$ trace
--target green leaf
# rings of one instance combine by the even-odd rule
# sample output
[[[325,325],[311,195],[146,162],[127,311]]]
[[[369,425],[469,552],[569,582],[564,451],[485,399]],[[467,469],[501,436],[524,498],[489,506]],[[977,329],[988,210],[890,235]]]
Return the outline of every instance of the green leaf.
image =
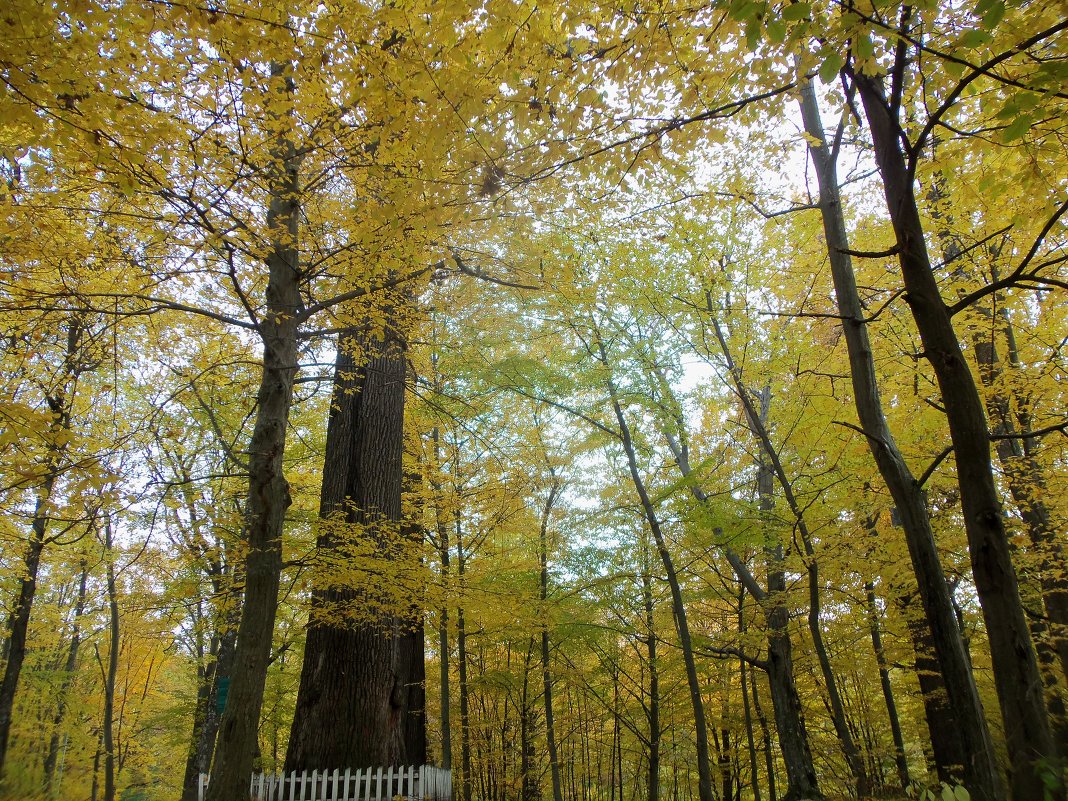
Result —
[[[752,0],[734,0],[729,9],[729,13],[731,17],[739,21],[743,22],[755,19],[759,15],[760,6]]]
[[[991,8],[982,16],[982,25],[989,30],[997,26],[1004,16],[1006,9],[1004,0],[997,0]]]
[[[867,33],[863,33],[853,42],[853,51],[858,58],[862,60],[868,60],[872,58],[874,54],[874,45],[870,37]]]
[[[960,46],[972,49],[977,48],[991,41],[992,37],[990,33],[981,29],[973,29],[964,34],[959,41]]]
[[[768,37],[772,43],[779,44],[785,41],[787,33],[787,28],[785,23],[780,20],[774,20],[768,22],[766,26]]]
[[[845,59],[840,53],[833,53],[826,57],[820,66],[818,74],[823,83],[831,83],[837,77],[839,70],[845,65]]]
[[[788,21],[801,21],[809,18],[811,12],[811,8],[809,2],[797,2],[786,6],[782,11],[782,19]]]
[[[1019,139],[1027,132],[1033,123],[1033,119],[1031,115],[1027,114],[1022,114],[1011,122],[1002,132],[1002,140],[1006,143],[1010,143]]]
[[[959,785],[954,788],[954,795],[957,801],[971,801],[971,797],[969,792],[963,785]]]
[[[758,20],[752,19],[746,24],[746,39],[748,50],[755,50],[762,38],[762,31],[761,26]]]

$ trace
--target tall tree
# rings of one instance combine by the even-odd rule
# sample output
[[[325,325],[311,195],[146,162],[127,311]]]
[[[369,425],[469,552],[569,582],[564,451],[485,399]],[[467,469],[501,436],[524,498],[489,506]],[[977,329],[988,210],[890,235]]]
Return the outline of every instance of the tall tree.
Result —
[[[317,578],[295,716],[286,759],[287,772],[321,766],[348,768],[425,763],[424,713],[415,685],[421,685],[423,616],[390,609],[391,599],[377,597],[369,587],[345,586],[339,567],[357,557],[369,543],[373,556],[384,561],[409,559],[414,551],[405,538],[401,507],[407,324],[392,305],[386,310],[381,328],[348,331],[339,338],[320,505],[322,528],[317,548],[328,569]]]
[[[874,458],[894,500],[905,530],[906,540],[951,705],[960,724],[966,753],[963,778],[968,789],[981,798],[987,793],[993,800],[1004,796],[987,725],[955,618],[952,603],[937,551],[921,485],[915,480],[895,442],[884,415],[866,323],[849,252],[849,242],[838,188],[836,155],[827,141],[812,83],[802,86],[802,112],[806,133],[814,139],[809,151],[815,164],[820,196],[820,209],[835,290],[850,361],[850,374],[857,414]]]

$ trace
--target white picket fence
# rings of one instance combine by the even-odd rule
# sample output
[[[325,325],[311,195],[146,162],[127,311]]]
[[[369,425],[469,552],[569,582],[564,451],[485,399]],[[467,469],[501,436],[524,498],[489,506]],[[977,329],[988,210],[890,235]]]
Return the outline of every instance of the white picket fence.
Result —
[[[253,774],[250,786],[250,798],[254,801],[389,801],[398,797],[410,801],[451,801],[452,793],[451,770],[424,765],[338,771],[304,771],[287,774]],[[198,800],[204,801],[209,776],[201,773],[199,781]]]

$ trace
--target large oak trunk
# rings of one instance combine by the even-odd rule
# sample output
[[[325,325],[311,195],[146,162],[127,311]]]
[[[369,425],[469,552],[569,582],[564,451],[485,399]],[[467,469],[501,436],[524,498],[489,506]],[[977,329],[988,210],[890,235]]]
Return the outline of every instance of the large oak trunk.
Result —
[[[324,522],[318,541],[320,557],[333,568],[317,579],[296,708],[286,759],[286,770],[340,769],[423,763],[426,759],[423,714],[423,625],[419,613],[378,609],[384,600],[373,586],[355,586],[333,570],[369,544],[378,559],[403,559],[404,538],[413,535],[401,525],[403,427],[406,362],[403,337],[392,319],[382,331],[351,331],[339,339],[319,513]],[[354,346],[363,354],[353,357]]]

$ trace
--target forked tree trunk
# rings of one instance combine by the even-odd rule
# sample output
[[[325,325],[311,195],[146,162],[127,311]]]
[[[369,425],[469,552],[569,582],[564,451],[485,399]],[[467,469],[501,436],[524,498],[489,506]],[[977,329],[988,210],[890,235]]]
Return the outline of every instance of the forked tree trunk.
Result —
[[[724,547],[723,552],[741,584],[759,602],[767,627],[767,660],[763,668],[767,673],[777,733],[787,777],[787,788],[784,801],[822,798],[814,765],[800,699],[796,687],[788,613],[786,606],[786,584],[782,546],[778,545],[763,549],[767,572],[766,589],[760,586],[740,556],[729,547]],[[774,478],[768,463],[762,460],[758,462],[758,494],[761,512],[765,514],[773,508],[773,490]],[[691,479],[693,475],[686,448],[671,435],[666,436],[683,478]],[[765,749],[769,765],[769,788],[771,799],[775,801],[776,789],[769,740],[765,736]],[[708,503],[708,496],[694,481],[690,486],[691,495],[701,503]],[[766,718],[761,707],[757,706],[759,718],[767,735]]]
[[[1001,801],[1005,796],[986,722],[954,614],[951,598],[936,548],[923,494],[897,447],[884,417],[865,319],[849,254],[848,238],[838,190],[836,166],[825,136],[815,94],[810,81],[802,84],[801,110],[806,133],[820,143],[809,147],[820,189],[820,206],[836,297],[849,356],[851,380],[859,420],[880,472],[893,497],[902,520],[908,548],[951,705],[957,716],[966,753],[963,781],[974,799]]]
[[[46,536],[51,514],[52,495],[61,469],[60,461],[65,447],[61,442],[60,435],[70,430],[70,410],[72,383],[80,371],[79,355],[83,330],[81,320],[75,315],[68,323],[65,354],[57,388],[45,398],[52,416],[43,464],[43,479],[37,491],[29,539],[24,550],[18,588],[7,622],[6,663],[0,686],[0,791],[3,785],[14,703],[27,648],[27,639],[41,559],[47,541]]]
[[[683,657],[694,721],[699,797],[700,801],[714,801],[708,746],[708,734],[703,702],[686,610],[678,577],[658,516],[638,468],[636,448],[613,381],[610,377],[606,382],[610,401],[619,429],[619,434],[629,468],[630,475],[663,565],[671,593],[673,614]],[[598,340],[597,358],[607,369],[609,365],[606,351],[602,343]]]
[[[725,336],[718,321],[713,318],[712,324],[737,395],[745,409],[748,426],[760,445],[761,454],[759,470],[764,482],[759,488],[762,507],[768,501],[768,512],[773,504],[771,488],[763,485],[776,479],[795,522],[795,527],[802,541],[808,563],[807,567],[809,592],[808,626],[823,677],[833,724],[848,767],[855,781],[857,796],[863,798],[871,792],[870,784],[862,757],[846,721],[844,707],[823,637],[820,616],[821,607],[818,563],[803,511],[793,491],[793,485],[786,473],[769,433],[770,387],[765,386],[759,394],[751,391],[734,361]],[[756,407],[755,399],[759,399],[760,407]]]
[[[954,451],[962,509],[976,591],[982,607],[1011,764],[1010,777],[1013,797],[1019,801],[1044,797],[1048,790],[1045,779],[1057,759],[1044,701],[1043,686],[1020,597],[1018,583],[1009,548],[1005,522],[992,471],[989,434],[982,403],[930,263],[913,183],[902,152],[897,113],[884,94],[882,80],[874,76],[858,74],[853,77],[870,129],[896,243],[906,296],[927,357],[934,371],[940,389]]]

